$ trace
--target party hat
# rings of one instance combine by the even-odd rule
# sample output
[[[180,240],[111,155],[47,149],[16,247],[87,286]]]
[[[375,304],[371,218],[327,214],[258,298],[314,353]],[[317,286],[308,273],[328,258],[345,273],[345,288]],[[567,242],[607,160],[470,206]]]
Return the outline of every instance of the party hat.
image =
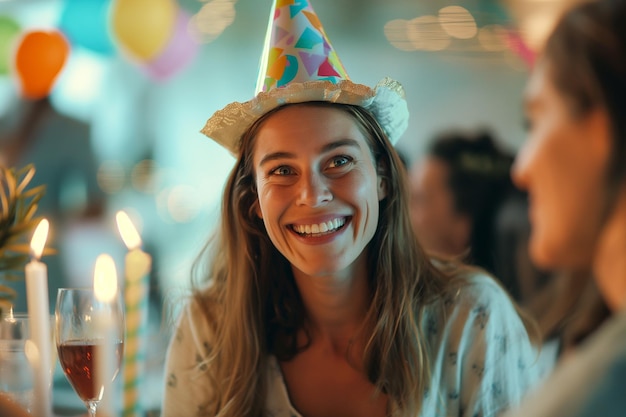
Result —
[[[408,125],[408,110],[403,88],[398,82],[386,77],[373,88],[351,81],[309,0],[274,0],[271,10],[254,98],[244,103],[234,102],[219,110],[206,122],[202,132],[226,148],[234,155],[238,154],[241,137],[254,122],[273,109],[286,104],[321,101],[360,106],[371,112],[378,121],[392,143],[396,142]]]
[[[283,87],[292,82],[303,82],[317,80],[325,80],[335,83],[343,79],[349,79],[343,65],[339,59],[326,34],[318,17],[308,0],[278,0],[274,3],[270,16],[264,50],[262,56],[256,93],[269,90],[276,87]]]

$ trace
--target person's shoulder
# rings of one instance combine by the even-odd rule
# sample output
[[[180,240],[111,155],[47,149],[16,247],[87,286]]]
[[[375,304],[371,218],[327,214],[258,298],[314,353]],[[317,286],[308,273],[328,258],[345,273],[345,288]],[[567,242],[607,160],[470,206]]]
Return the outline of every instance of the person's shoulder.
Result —
[[[593,373],[600,373],[604,369],[615,367],[615,364],[621,362],[623,371],[626,371],[626,339],[624,336],[626,333],[626,310],[615,314],[609,319],[587,339],[582,343],[578,350],[577,355],[572,355],[577,359],[571,359],[568,361],[573,363],[578,362],[581,367],[587,366],[589,375]]]
[[[447,334],[451,337],[462,338],[481,332],[486,334],[519,335],[528,339],[527,330],[514,303],[511,298],[492,276],[478,269],[468,268],[461,270],[450,279],[444,290],[430,306],[423,317],[425,328],[431,330],[426,333],[432,336]]]
[[[626,408],[626,398],[623,394],[623,382],[626,377],[626,339],[624,335],[626,328],[626,310],[613,317],[592,335],[578,348],[559,362],[553,373],[539,386],[531,391],[519,409],[511,411],[506,417],[560,417],[571,416],[582,417],[595,416],[612,417],[623,416]]]
[[[422,319],[428,335],[435,338],[446,334],[450,337],[461,337],[468,334],[467,329],[476,325],[477,329],[485,329],[486,326],[501,320],[507,320],[515,311],[510,299],[500,285],[489,275],[478,269],[468,268],[458,270],[447,283],[445,288],[428,306]]]
[[[467,307],[474,306],[478,307],[501,306],[507,306],[511,305],[511,300],[506,292],[491,275],[477,269],[469,269],[452,277],[448,283],[442,298],[445,304],[449,306],[462,306]]]
[[[192,340],[194,345],[206,345],[214,336],[214,327],[210,325],[209,315],[211,311],[209,307],[203,303],[201,299],[197,296],[190,296],[187,300],[181,301],[182,305],[176,321],[174,340],[180,343],[188,343]]]

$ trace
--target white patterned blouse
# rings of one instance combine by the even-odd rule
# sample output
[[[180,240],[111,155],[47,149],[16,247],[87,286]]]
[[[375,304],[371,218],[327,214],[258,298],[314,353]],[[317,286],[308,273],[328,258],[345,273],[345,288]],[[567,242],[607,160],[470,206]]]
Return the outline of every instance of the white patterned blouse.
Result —
[[[429,341],[432,376],[419,417],[492,417],[519,403],[526,392],[540,378],[533,366],[537,358],[537,352],[533,347],[523,324],[505,291],[490,276],[474,274],[426,309],[421,320]],[[210,343],[199,307],[190,302],[183,310],[169,347],[166,362],[165,392],[162,411],[164,417],[185,417],[204,416],[208,385],[202,383],[206,369],[202,357]],[[301,417],[290,401],[280,367],[275,357],[267,356],[269,384],[266,405],[267,417]]]

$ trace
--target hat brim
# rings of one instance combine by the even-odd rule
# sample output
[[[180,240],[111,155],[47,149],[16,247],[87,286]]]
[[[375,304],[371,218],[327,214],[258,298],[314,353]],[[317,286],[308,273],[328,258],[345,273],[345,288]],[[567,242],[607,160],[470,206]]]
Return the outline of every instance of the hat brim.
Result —
[[[252,125],[258,119],[273,109],[288,104],[320,101],[360,106],[371,112],[378,121],[392,143],[394,145],[407,128],[409,115],[404,90],[401,84],[389,78],[384,78],[373,88],[347,80],[343,80],[337,83],[323,80],[289,84],[283,87],[273,89],[267,92],[261,92],[251,100],[244,102],[234,102],[217,111],[209,118],[201,132],[223,146],[234,155],[238,155],[241,137]]]

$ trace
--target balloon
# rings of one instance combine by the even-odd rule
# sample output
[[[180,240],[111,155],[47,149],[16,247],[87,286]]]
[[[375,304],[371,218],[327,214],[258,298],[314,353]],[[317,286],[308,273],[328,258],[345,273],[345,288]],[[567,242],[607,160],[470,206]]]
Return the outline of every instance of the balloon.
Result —
[[[7,16],[0,16],[0,74],[8,74],[11,68],[14,44],[20,33],[21,29],[20,25],[13,19]]]
[[[519,31],[514,28],[508,27],[510,28],[505,28],[505,38],[507,43],[510,48],[517,56],[521,58],[528,68],[533,68],[536,57],[536,52],[529,47],[524,40],[521,35]]]
[[[148,74],[152,78],[156,80],[163,80],[171,76],[189,63],[195,56],[199,45],[191,37],[187,29],[191,16],[183,10],[179,10],[173,35],[163,52],[159,56],[142,67]]]
[[[16,71],[21,82],[22,94],[28,99],[39,99],[48,95],[58,75],[66,62],[69,52],[69,44],[63,35],[58,31],[44,31],[36,30],[25,33],[18,45],[15,60]]]
[[[173,34],[177,15],[177,6],[174,0],[114,0],[112,4],[111,23],[113,33],[120,46],[133,57],[143,61],[148,61],[154,59],[163,51]]]
[[[59,28],[68,38],[72,45],[77,45],[101,54],[110,55],[116,50],[112,40],[108,25],[110,0],[65,0],[64,6],[60,16]]]

